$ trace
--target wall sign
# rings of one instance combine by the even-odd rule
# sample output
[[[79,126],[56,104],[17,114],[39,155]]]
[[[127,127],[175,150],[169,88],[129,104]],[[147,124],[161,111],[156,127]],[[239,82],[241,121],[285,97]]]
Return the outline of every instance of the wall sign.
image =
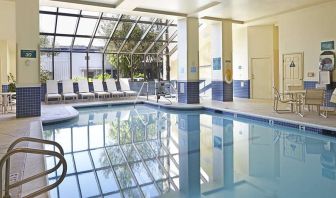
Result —
[[[192,66],[191,69],[190,73],[191,72],[192,73],[196,73],[197,72],[197,68],[194,66]]]
[[[21,50],[20,57],[23,58],[36,58],[36,50]]]
[[[334,50],[334,41],[324,41],[326,42],[321,42],[321,51],[332,50]]]
[[[213,58],[213,70],[221,70],[221,58],[219,57],[217,58]]]

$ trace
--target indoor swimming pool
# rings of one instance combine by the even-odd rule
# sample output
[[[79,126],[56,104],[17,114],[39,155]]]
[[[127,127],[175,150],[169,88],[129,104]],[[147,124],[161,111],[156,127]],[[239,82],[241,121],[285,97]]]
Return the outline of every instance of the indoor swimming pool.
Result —
[[[61,185],[50,192],[51,198],[102,197],[208,197],[289,198],[293,197],[318,198],[329,197],[336,194],[336,138],[317,134],[313,132],[284,127],[275,126],[271,123],[262,122],[225,115],[203,110],[187,111],[170,110],[144,105],[131,106],[123,105],[121,106],[110,106],[79,108],[79,118],[72,120],[43,126],[43,135],[45,139],[53,140],[61,144],[65,152],[65,157],[68,165],[67,176]],[[53,184],[60,175],[62,170],[48,175],[48,182]],[[54,157],[46,157],[46,168],[52,168],[57,162]],[[46,146],[49,150],[55,148]]]

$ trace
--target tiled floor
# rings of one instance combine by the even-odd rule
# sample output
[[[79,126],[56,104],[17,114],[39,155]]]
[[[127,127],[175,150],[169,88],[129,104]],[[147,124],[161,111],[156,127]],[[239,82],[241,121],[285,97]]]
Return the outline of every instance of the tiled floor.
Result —
[[[56,104],[42,105],[42,114],[41,118],[26,118],[16,119],[14,112],[7,114],[0,114],[0,158],[4,155],[9,144],[17,138],[24,136],[32,135],[36,137],[40,137],[40,131],[37,135],[31,133],[32,126],[35,125],[41,121],[60,120],[64,118],[71,118],[77,116],[77,112],[70,106],[76,105],[77,106],[89,104],[107,104],[105,103],[117,104],[118,101],[110,102],[112,101],[98,101],[94,102],[83,102],[63,104]],[[333,112],[329,114],[328,118],[319,117],[316,112],[307,112],[303,118],[292,113],[277,114],[273,110],[272,105],[272,101],[253,100],[241,99],[236,99],[232,102],[221,102],[206,100],[202,100],[200,105],[183,105],[189,107],[202,106],[228,110],[229,111],[235,111],[262,116],[284,119],[293,121],[313,124],[325,126],[336,130],[336,116]],[[21,178],[24,171],[24,162],[26,158],[25,155],[18,155],[13,158],[11,170],[12,173],[19,173],[19,177]],[[43,160],[34,159],[28,155],[26,165],[32,167],[39,167],[34,169],[25,169],[28,171],[24,175],[26,176],[44,167],[42,166]],[[159,102],[164,105],[170,103],[165,100]],[[19,189],[12,193],[17,195],[20,191]],[[156,102],[154,98],[150,98],[150,102]],[[29,187],[25,186],[23,189],[29,191]],[[177,103],[173,101],[173,105],[179,105]],[[128,100],[128,102],[131,102],[135,100]],[[34,187],[39,186],[35,184]],[[123,100],[124,103],[127,100]]]

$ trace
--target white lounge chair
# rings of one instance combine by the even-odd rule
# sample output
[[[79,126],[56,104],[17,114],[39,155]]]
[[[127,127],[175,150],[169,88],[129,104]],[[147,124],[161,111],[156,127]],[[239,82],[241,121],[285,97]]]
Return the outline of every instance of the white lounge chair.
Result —
[[[116,84],[114,79],[107,79],[106,82],[107,87],[107,91],[110,93],[112,97],[115,96],[119,97],[124,96],[124,93],[120,91],[117,90]]]
[[[94,93],[98,98],[98,99],[102,97],[105,98],[111,95],[110,94],[110,93],[104,91],[103,85],[101,80],[95,79],[93,81]]]
[[[91,98],[94,99],[95,95],[89,91],[89,88],[87,80],[79,80],[78,83],[78,88],[79,90],[78,95],[83,99],[85,97],[89,99]]]
[[[78,96],[75,92],[74,94],[73,84],[72,80],[63,80],[62,83],[63,93],[62,91],[63,100],[65,100],[68,98],[74,99],[72,100],[78,99]]]
[[[121,91],[125,93],[126,96],[136,96],[137,94],[137,92],[136,91],[132,91],[130,88],[129,82],[127,78],[121,78],[119,79],[121,90]]]
[[[47,91],[46,89],[45,99],[45,103],[47,104],[50,98],[51,99],[57,99],[60,103],[61,99],[62,99],[61,94],[58,93],[58,82],[55,80],[47,80],[46,83]]]

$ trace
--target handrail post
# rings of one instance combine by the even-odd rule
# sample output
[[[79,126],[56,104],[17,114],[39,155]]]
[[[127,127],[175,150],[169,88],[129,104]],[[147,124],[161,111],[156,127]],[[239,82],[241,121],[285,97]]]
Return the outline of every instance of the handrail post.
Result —
[[[148,95],[149,89],[149,85],[148,80],[146,84],[147,84],[147,102],[148,100]]]
[[[11,144],[7,150],[7,152],[0,161],[0,198],[2,198],[2,169],[4,164],[6,164],[5,179],[5,194],[3,198],[10,198],[9,189],[13,188],[48,174],[58,169],[63,164],[63,171],[61,176],[61,180],[59,183],[57,182],[52,185],[48,186],[33,193],[26,197],[31,197],[36,196],[45,192],[50,190],[57,186],[64,178],[66,173],[67,167],[66,160],[65,162],[63,148],[56,142],[40,139],[28,137],[23,137],[16,140]],[[26,153],[32,153],[37,154],[52,155],[60,159],[59,163],[53,168],[36,175],[27,178],[13,184],[9,186],[10,163],[10,156],[16,153],[21,153],[19,152]],[[27,148],[21,148],[13,149],[17,144],[24,141],[34,142],[53,145],[58,148],[59,152],[45,150],[41,149],[42,150]],[[64,177],[62,177],[64,172]],[[49,187],[54,186],[51,188]]]

